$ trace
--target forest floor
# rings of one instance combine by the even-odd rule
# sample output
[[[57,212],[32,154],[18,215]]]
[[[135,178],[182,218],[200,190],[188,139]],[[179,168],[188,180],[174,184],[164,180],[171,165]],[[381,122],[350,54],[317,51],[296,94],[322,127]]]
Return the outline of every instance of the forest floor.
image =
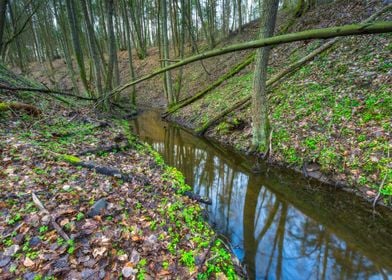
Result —
[[[272,163],[286,166],[327,183],[342,186],[347,186],[369,200],[373,200],[380,191],[386,198],[392,195],[391,121],[392,109],[392,34],[380,34],[342,38],[332,48],[316,57],[293,74],[289,75],[270,91],[270,116],[272,129],[270,154],[268,160]],[[241,99],[251,95],[254,63],[252,63],[198,100],[169,116],[170,120],[195,131],[205,126],[209,121]],[[293,21],[289,11],[282,11],[278,17],[277,32],[290,32],[360,22],[384,7],[381,1],[342,0],[318,7]],[[217,80],[247,58],[254,51],[250,50],[228,54],[183,67],[183,76],[180,100],[195,95]],[[252,113],[249,106],[241,106],[206,131],[206,136],[245,153],[250,151],[252,138],[251,119]],[[269,72],[271,76],[308,54],[324,43],[321,39],[280,45],[272,49]],[[161,77],[157,77],[137,85],[138,103],[143,106],[164,107],[165,103]],[[219,42],[219,47],[258,38],[258,22],[252,22],[244,26],[243,33],[234,32]],[[134,57],[137,76],[142,76],[160,68],[158,49],[151,48],[148,57],[142,60]],[[71,88],[63,61],[54,61],[55,68],[51,79],[63,88]],[[37,79],[51,86],[48,74],[40,65],[34,65],[31,72]],[[127,53],[122,51],[119,55],[123,83],[129,80]],[[392,20],[390,10],[377,18],[377,20]],[[179,71],[171,71],[176,84]],[[124,98],[130,93],[124,91]]]
[[[191,188],[185,184],[183,175],[175,169],[165,165],[161,157],[149,146],[140,142],[133,134],[128,121],[100,117],[85,109],[70,110],[55,102],[46,102],[40,95],[32,96],[26,93],[27,98],[42,111],[4,110],[0,113],[0,180],[1,184],[0,205],[0,279],[117,279],[121,277],[128,279],[234,279],[241,275],[241,270],[238,262],[204,219],[203,206],[184,195]],[[1,102],[8,102],[27,101],[16,97],[21,93],[3,92]],[[24,79],[18,81],[19,86]]]

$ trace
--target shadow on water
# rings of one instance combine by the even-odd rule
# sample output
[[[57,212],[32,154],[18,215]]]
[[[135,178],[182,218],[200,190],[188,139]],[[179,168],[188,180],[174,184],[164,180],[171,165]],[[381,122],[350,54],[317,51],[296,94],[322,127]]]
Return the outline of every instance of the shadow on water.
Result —
[[[386,211],[373,215],[369,206],[355,196],[307,181],[297,174],[285,170],[263,166],[260,174],[251,173],[252,158],[242,156],[206,139],[197,137],[169,123],[161,121],[158,111],[145,111],[133,123],[135,132],[161,154],[167,163],[179,169],[187,177],[187,183],[193,187],[194,192],[210,197],[213,201],[213,205],[208,207],[209,221],[217,231],[223,234],[228,238],[235,253],[246,266],[250,279],[387,279],[392,277],[392,215]]]

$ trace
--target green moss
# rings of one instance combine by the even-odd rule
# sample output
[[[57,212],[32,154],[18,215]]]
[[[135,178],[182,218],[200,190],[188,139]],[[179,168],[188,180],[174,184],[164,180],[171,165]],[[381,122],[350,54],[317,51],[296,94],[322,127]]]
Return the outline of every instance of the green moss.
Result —
[[[1,102],[0,103],[0,112],[3,111],[7,111],[9,109],[9,105],[7,103]]]
[[[80,163],[81,162],[83,161],[79,158],[75,156],[71,155],[62,155],[62,159],[68,162],[69,163],[76,165]]]

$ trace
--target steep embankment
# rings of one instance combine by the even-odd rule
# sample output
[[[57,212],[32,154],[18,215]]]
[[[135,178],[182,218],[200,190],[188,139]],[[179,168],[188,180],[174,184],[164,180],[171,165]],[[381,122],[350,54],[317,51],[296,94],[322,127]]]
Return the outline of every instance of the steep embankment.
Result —
[[[327,182],[367,187],[377,190],[385,180],[381,193],[392,194],[392,181],[390,152],[392,103],[391,77],[392,71],[392,38],[391,34],[340,39],[329,51],[323,53],[275,86],[270,90],[270,116],[273,131],[270,160],[276,163],[288,165],[312,176]],[[249,66],[201,99],[175,113],[172,119],[196,130],[201,128],[212,119],[241,99],[251,94],[253,74],[253,66]],[[321,7],[308,13],[292,25],[289,31],[294,31],[362,21],[382,7],[378,1],[343,1],[339,3]],[[248,151],[251,143],[251,108],[245,105],[233,112],[207,131],[208,136],[242,151]],[[307,55],[321,45],[322,41],[308,41],[274,47],[270,69],[271,77],[292,63]],[[373,199],[377,192],[364,188],[365,195]],[[385,20],[392,20],[390,11],[379,17]]]
[[[342,38],[327,51],[320,54],[293,74],[286,76],[270,90],[270,116],[273,130],[270,161],[289,166],[324,181],[359,187],[369,199],[374,199],[380,186],[385,179],[381,193],[392,194],[392,183],[390,149],[391,130],[390,119],[392,114],[391,85],[392,80],[391,34]],[[252,63],[207,93],[200,99],[174,113],[170,119],[188,128],[199,131],[225,110],[251,94],[254,64]],[[319,7],[294,20],[288,11],[284,11],[279,14],[277,32],[293,32],[307,29],[361,22],[384,7],[381,1],[376,0],[364,1],[351,1],[343,0]],[[254,51],[242,51],[237,53],[229,54],[184,66],[180,100],[196,95],[204,90],[247,59]],[[222,143],[230,145],[241,151],[248,151],[251,143],[251,113],[249,105],[243,105],[210,127],[205,134]],[[291,43],[273,48],[269,70],[271,77],[289,65],[297,61],[322,45],[323,40]],[[138,102],[142,105],[160,107],[165,105],[161,76],[137,85]],[[148,57],[144,60],[134,59],[138,78],[160,67],[158,49],[150,49]],[[245,26],[241,34],[234,32],[220,42],[219,46],[255,39],[258,31],[258,22],[253,22]],[[66,88],[70,86],[62,61],[55,61],[54,79]],[[123,82],[130,80],[126,52],[120,52],[120,69]],[[44,73],[37,66],[32,69],[36,77],[50,84]],[[378,19],[391,20],[391,11],[382,14]],[[172,72],[174,77],[178,76],[179,70]]]

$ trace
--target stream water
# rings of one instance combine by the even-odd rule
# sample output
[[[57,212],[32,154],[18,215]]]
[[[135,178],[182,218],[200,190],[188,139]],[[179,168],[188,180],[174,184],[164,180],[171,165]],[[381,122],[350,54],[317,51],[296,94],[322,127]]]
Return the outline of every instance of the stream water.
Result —
[[[392,279],[392,215],[387,211],[372,213],[370,205],[353,195],[310,182],[298,174],[285,170],[261,165],[262,172],[255,174],[251,172],[254,159],[240,155],[223,146],[191,134],[173,124],[161,121],[159,111],[147,110],[140,115],[132,123],[135,132],[163,156],[167,164],[174,166],[183,173],[194,192],[212,198],[213,204],[207,207],[209,221],[216,231],[226,236],[230,242],[233,250],[246,267],[250,279]]]

